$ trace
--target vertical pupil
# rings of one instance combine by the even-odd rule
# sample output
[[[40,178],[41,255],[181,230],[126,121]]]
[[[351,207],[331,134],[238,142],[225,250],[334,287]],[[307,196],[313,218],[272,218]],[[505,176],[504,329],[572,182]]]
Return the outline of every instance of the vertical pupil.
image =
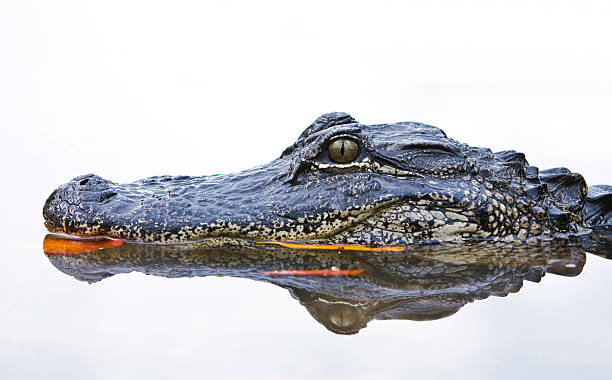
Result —
[[[344,141],[342,141],[341,149],[340,152],[342,157],[344,157],[345,148],[344,145]]]

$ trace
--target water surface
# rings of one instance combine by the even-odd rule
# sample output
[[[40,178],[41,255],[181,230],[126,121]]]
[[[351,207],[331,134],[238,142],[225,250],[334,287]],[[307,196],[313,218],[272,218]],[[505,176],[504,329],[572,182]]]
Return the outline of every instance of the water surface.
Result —
[[[612,311],[608,297],[611,261],[585,251],[577,242],[527,248],[508,246],[484,250],[480,246],[446,250],[427,248],[396,254],[301,251],[271,249],[239,256],[181,248],[152,249],[125,245],[79,255],[44,254],[42,250],[43,228],[38,243],[4,242],[2,249],[6,265],[2,278],[3,330],[0,351],[2,378],[109,378],[200,376],[215,378],[405,378],[406,374],[427,378],[453,377],[459,372],[475,378],[514,378],[522,376],[605,378],[612,365],[609,358],[612,334],[608,326]],[[362,276],[272,276],[265,271],[332,268],[365,270]],[[362,330],[349,336],[339,328]]]
[[[356,334],[372,320],[400,320],[429,321],[451,316],[466,304],[492,296],[503,297],[520,290],[524,281],[539,282],[546,273],[571,277],[579,275],[584,267],[587,250],[606,258],[612,258],[612,228],[602,227],[591,234],[576,238],[520,242],[457,242],[376,247],[298,244],[261,241],[234,247],[214,248],[199,244],[137,244],[108,239],[78,239],[50,234],[44,238],[43,249],[52,264],[60,271],[81,281],[95,283],[119,274],[135,272],[169,278],[227,276],[271,283],[287,290],[320,323],[332,332],[339,334]]]

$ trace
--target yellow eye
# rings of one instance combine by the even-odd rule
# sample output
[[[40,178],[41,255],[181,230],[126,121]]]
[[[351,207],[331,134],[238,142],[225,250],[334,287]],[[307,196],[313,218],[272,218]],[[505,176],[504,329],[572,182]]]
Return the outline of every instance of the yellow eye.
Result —
[[[353,139],[341,137],[334,140],[329,144],[328,150],[329,156],[332,161],[336,163],[345,164],[355,160],[359,154],[359,146]]]

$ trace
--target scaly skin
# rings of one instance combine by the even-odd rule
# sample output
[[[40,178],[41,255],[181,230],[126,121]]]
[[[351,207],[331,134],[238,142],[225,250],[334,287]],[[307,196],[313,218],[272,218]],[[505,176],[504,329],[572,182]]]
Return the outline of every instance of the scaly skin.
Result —
[[[411,122],[376,125],[359,124],[345,112],[322,115],[277,159],[267,164],[233,174],[192,177],[153,177],[128,184],[117,184],[94,175],[80,176],[55,190],[46,201],[43,212],[48,230],[80,236],[104,236],[132,241],[164,243],[197,241],[204,245],[240,244],[246,240],[321,241],[332,243],[381,245],[458,240],[519,240],[589,233],[591,227],[610,224],[612,220],[612,186],[595,186],[588,191],[583,176],[562,168],[540,171],[527,163],[523,154],[512,151],[494,153],[485,148],[471,147],[446,137],[443,131],[433,126]],[[329,145],[340,137],[354,141],[358,147],[358,156],[346,163],[333,162]]]

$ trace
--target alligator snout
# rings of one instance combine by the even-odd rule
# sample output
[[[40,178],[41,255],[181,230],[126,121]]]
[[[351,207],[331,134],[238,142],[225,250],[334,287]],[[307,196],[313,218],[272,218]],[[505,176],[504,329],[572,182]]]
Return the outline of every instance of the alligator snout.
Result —
[[[92,216],[96,213],[97,208],[106,203],[112,198],[116,196],[117,192],[112,187],[113,183],[98,176],[93,174],[89,174],[76,177],[67,183],[59,187],[48,197],[43,208],[43,213],[48,229],[52,231],[67,231],[66,224],[77,225],[85,223],[92,220]]]

